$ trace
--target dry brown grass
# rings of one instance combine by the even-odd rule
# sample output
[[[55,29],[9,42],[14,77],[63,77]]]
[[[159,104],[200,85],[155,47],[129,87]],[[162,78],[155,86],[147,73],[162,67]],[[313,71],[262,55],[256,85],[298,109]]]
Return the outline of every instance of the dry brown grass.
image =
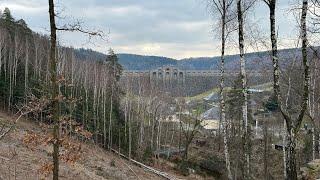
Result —
[[[39,133],[44,133],[41,129],[38,124],[24,119],[21,119],[18,123],[16,128],[1,141],[0,142],[0,180],[15,179],[42,179],[43,175],[39,171],[42,165],[51,161],[50,153],[51,151],[51,146],[41,145],[37,146],[34,148],[30,148],[25,145],[22,140],[26,133],[26,132],[31,131]],[[60,168],[60,179],[89,180],[112,179],[133,179],[150,180],[148,179],[156,180],[161,178],[138,167],[112,153],[106,151],[90,143],[82,143],[82,148],[83,152],[81,155],[81,159],[74,164],[67,164],[61,161]],[[14,119],[12,117],[3,113],[0,113],[0,121],[7,122]],[[50,174],[43,179],[52,179]],[[113,160],[115,166],[111,165]]]

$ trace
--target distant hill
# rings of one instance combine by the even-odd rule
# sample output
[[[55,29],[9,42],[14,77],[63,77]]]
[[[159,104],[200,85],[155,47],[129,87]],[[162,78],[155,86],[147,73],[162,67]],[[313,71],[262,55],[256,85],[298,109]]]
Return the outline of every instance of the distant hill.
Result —
[[[132,70],[145,70],[156,69],[156,68],[164,66],[169,65],[177,66],[179,62],[175,59],[165,57],[155,56],[146,56],[130,54],[120,54],[116,55],[118,56],[120,64],[125,68],[123,69]]]
[[[158,56],[151,56],[131,54],[117,54],[120,63],[125,70],[150,70],[169,65],[175,66],[183,70],[219,70],[220,57],[203,57],[191,58],[179,59],[181,60],[166,57]],[[246,54],[245,58],[247,62],[246,67],[247,69],[251,70],[272,69],[272,64],[270,54],[267,50],[263,52],[259,52],[251,53]],[[15,36],[13,35],[19,32],[30,38],[34,35],[39,37],[42,36],[38,34],[29,29],[25,21],[22,19],[15,21],[12,17],[12,22],[4,19],[0,19],[0,28],[9,32],[10,36]],[[89,61],[104,61],[107,55],[90,49],[77,49],[69,48],[73,50],[77,59]],[[279,50],[279,57],[280,65],[284,66],[290,62],[296,57],[301,57],[301,53],[300,49],[296,49],[287,49]],[[230,70],[239,69],[239,55],[229,55],[225,57],[225,64],[226,70]],[[46,41],[48,43],[48,38],[44,36],[42,41]],[[311,51],[308,55],[312,55]],[[320,49],[317,46],[316,49]]]
[[[188,70],[219,70],[220,57],[207,57],[187,58],[178,60],[171,58],[159,56],[150,56],[131,54],[117,54],[120,63],[124,68],[126,70],[148,70],[155,69],[159,67],[170,65],[175,66],[181,69]],[[272,69],[272,64],[269,51],[265,51],[263,52],[249,53],[245,56],[247,63],[247,69],[252,70]],[[76,57],[80,59],[93,60],[97,60],[101,61],[107,59],[105,54],[88,49],[76,49],[75,51]],[[300,57],[300,49],[285,49],[279,50],[280,62],[282,65],[286,65],[289,62],[295,57]],[[231,70],[239,68],[239,55],[229,55],[225,57],[225,65],[226,69]]]

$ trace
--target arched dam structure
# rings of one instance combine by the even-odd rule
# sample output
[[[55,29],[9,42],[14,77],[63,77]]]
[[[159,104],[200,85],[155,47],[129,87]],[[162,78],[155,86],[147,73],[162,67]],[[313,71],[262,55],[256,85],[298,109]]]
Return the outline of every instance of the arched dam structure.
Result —
[[[135,70],[124,70],[121,78],[121,82],[126,84],[130,84],[136,93],[142,85],[148,88],[154,88],[160,91],[170,93],[174,96],[192,96],[209,90],[215,88],[219,87],[220,79],[220,70],[183,70],[178,68],[174,66],[164,66],[156,69],[139,71]],[[271,81],[271,71],[248,71],[247,73],[249,85],[255,85],[260,84]],[[225,86],[233,86],[234,83],[237,77],[239,77],[239,71],[231,70],[225,72]]]

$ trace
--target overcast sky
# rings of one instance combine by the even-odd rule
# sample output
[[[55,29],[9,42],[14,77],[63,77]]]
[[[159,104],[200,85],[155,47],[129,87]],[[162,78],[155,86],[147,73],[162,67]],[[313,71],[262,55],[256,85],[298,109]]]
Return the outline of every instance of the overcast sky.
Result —
[[[216,18],[209,14],[204,0],[56,0],[56,9],[65,20],[57,20],[60,25],[66,22],[72,22],[72,19],[80,19],[83,23],[85,28],[102,30],[109,33],[108,42],[94,39],[94,43],[86,44],[88,38],[78,33],[59,33],[59,39],[62,44],[67,46],[91,48],[101,52],[106,52],[111,46],[118,53],[130,53],[146,55],[157,55],[170,57],[179,59],[183,58],[205,56],[215,56],[219,54],[219,41],[216,35],[213,31],[216,23]],[[47,0],[0,0],[0,9],[9,8],[16,19],[23,18],[32,30],[47,34],[49,28]],[[295,29],[296,24],[293,14],[289,12],[291,0],[281,0],[278,5],[278,10],[277,14],[278,22],[280,43],[284,46],[293,46],[293,41],[296,37],[297,33]],[[259,24],[259,34],[265,34],[266,38],[269,30],[268,9],[261,2],[260,5],[256,5],[255,11],[248,15],[251,23]],[[237,53],[237,48],[230,48],[227,54],[232,54]],[[247,51],[254,51],[248,47]],[[253,30],[253,34],[258,31]]]

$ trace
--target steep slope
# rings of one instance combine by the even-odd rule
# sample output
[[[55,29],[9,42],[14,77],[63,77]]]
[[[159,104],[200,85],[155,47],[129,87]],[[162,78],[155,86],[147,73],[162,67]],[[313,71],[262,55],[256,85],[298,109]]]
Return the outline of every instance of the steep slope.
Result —
[[[130,179],[134,180],[139,179],[145,180],[152,179],[156,180],[162,178],[150,172],[147,172],[141,168],[136,166],[114,154],[106,151],[90,143],[82,143],[82,148],[83,152],[81,156],[81,159],[74,164],[60,163],[60,179],[90,180],[111,179],[121,179],[125,180]],[[17,124],[17,128],[0,141],[0,179],[39,179],[41,176],[39,169],[45,162],[50,162],[51,158],[49,157],[50,149],[49,147],[42,145],[32,149],[27,147],[22,140],[27,132],[33,131],[41,134],[43,132],[39,125],[27,120],[22,120]],[[13,120],[12,117],[0,112],[0,122],[3,123]],[[52,179],[49,175],[46,179]]]

